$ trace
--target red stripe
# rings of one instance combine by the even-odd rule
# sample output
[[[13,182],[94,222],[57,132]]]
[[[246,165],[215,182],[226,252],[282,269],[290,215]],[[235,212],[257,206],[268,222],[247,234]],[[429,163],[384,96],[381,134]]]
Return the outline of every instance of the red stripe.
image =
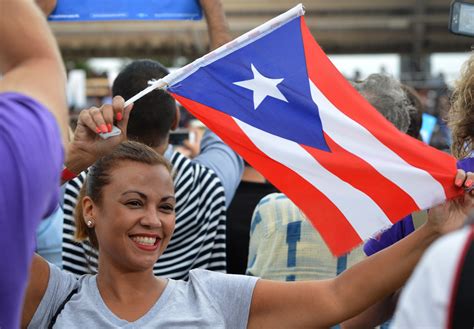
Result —
[[[325,139],[332,152],[327,152],[307,146],[303,146],[317,161],[329,171],[365,194],[371,198],[385,213],[392,223],[395,223],[406,215],[419,209],[414,200],[403,190],[391,181],[382,175],[368,163],[360,158],[348,152],[332,140],[329,136],[325,134]],[[394,200],[397,200],[396,205]]]
[[[456,159],[445,153],[435,149],[400,132],[391,124],[361,96],[360,96],[335,67],[314,39],[306,25],[303,17],[301,17],[301,27],[309,78],[334,106],[349,117],[363,126],[374,136],[412,166],[425,170],[443,185],[447,198],[450,199],[463,194],[463,190],[454,187],[454,180],[456,173]]]
[[[181,96],[172,94],[178,101],[210,129],[215,132],[233,149],[238,153],[249,163],[260,172],[273,184],[284,193],[302,210],[319,232],[325,241],[332,253],[338,256],[346,253],[362,242],[359,236],[336,206],[323,194],[292,170],[270,158],[257,148],[231,117],[219,111]]]
[[[455,303],[456,295],[458,290],[461,274],[467,253],[472,242],[474,238],[474,226],[471,226],[470,231],[464,245],[461,253],[458,260],[457,266],[455,272],[454,281],[452,282],[449,303],[447,328],[450,329],[452,328]]]

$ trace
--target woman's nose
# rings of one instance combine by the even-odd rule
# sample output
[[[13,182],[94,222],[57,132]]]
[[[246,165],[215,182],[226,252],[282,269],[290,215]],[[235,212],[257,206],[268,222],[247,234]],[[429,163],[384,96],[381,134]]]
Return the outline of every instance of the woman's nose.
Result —
[[[160,227],[163,225],[162,224],[159,211],[155,209],[149,209],[146,214],[141,220],[141,224],[145,226],[152,227]]]

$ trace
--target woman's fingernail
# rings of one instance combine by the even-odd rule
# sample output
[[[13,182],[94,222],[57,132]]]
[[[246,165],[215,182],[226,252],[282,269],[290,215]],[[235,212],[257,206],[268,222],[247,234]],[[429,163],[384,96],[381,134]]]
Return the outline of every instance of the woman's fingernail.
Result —
[[[104,124],[103,123],[100,127],[101,132],[103,133],[107,133],[108,131],[107,126]]]
[[[473,181],[469,179],[467,180],[466,181],[464,185],[467,187],[471,187],[473,183]]]
[[[117,121],[121,121],[123,117],[122,118],[122,113],[120,112],[119,111],[116,115]]]
[[[455,179],[455,185],[457,186],[461,186],[462,184],[462,180],[461,179],[457,179],[456,181]]]
[[[96,132],[99,133],[101,133],[101,129],[97,126],[96,128]]]
[[[112,125],[109,123],[107,124],[108,132],[111,132],[112,130]]]

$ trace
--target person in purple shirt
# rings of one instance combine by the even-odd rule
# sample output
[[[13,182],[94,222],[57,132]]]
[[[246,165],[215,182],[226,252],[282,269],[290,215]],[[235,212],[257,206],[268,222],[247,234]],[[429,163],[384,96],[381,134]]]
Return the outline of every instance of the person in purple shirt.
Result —
[[[3,266],[0,272],[0,328],[18,328],[29,269],[34,250],[36,228],[42,218],[48,216],[56,207],[58,200],[59,179],[63,161],[62,136],[66,136],[67,112],[65,97],[65,72],[57,46],[47,25],[44,15],[32,0],[0,1],[0,73],[3,77],[0,81],[0,208],[0,256]],[[53,8],[53,1],[41,1],[43,8]]]

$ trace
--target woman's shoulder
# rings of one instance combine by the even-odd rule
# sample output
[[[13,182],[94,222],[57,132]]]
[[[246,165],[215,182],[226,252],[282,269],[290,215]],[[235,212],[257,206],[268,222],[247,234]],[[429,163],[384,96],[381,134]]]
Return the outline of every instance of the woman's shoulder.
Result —
[[[85,294],[84,287],[93,287],[95,284],[96,274],[86,274],[78,276],[70,272],[64,270],[52,264],[49,264],[50,268],[50,275],[48,285],[48,290],[52,290],[53,295],[59,295],[58,297],[59,299],[64,298],[64,295],[66,295],[74,290],[76,293],[80,292]]]
[[[83,294],[90,289],[84,289],[84,286],[88,285],[94,280],[95,276],[91,275],[85,275],[78,277],[71,273],[63,270],[53,264],[49,263],[49,276],[47,288],[43,296],[29,325],[29,328],[39,328],[48,327],[48,325],[57,315],[71,299],[74,299]]]
[[[63,269],[51,263],[48,263],[50,270],[50,280],[55,278],[59,280],[76,281],[77,284],[81,284],[82,281],[86,280],[90,280],[90,279],[95,277],[97,275],[95,274],[90,274],[78,275]]]
[[[194,269],[189,272],[189,277],[187,285],[191,285],[195,287],[199,287],[204,290],[210,289],[214,291],[218,290],[237,289],[237,287],[253,286],[258,279],[258,278],[250,276],[244,275],[227,274],[225,273],[212,271],[204,269]]]

